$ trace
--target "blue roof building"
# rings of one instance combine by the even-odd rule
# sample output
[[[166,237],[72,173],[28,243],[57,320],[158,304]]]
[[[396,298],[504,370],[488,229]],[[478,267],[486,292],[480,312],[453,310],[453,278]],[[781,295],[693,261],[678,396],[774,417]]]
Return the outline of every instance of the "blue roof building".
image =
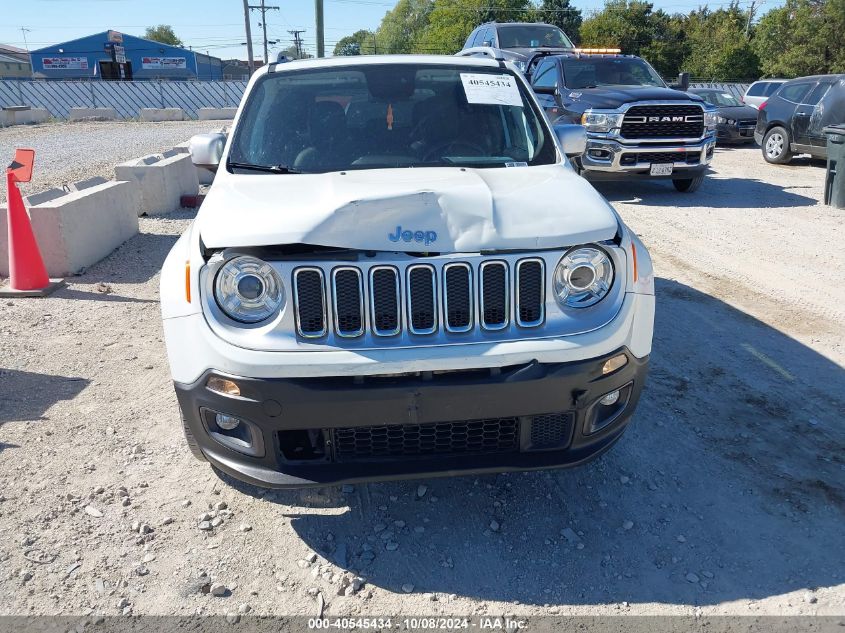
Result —
[[[141,80],[147,79],[166,80],[222,80],[222,64],[221,59],[194,51],[114,31],[106,31],[81,38],[31,51],[32,72],[35,79],[68,79]]]

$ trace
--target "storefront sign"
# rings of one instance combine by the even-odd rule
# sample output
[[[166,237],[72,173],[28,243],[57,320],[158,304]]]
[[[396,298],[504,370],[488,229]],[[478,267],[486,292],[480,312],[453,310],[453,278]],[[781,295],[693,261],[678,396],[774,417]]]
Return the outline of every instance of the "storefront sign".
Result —
[[[142,57],[142,69],[186,69],[186,57]]]
[[[69,70],[71,69],[88,70],[88,61],[87,57],[44,57],[42,60],[43,68],[46,70]]]

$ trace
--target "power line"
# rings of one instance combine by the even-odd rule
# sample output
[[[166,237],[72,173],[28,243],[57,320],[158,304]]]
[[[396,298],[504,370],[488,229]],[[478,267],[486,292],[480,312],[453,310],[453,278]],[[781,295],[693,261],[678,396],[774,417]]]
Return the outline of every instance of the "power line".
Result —
[[[266,12],[269,10],[279,10],[279,6],[268,6],[265,4],[265,0],[261,0],[261,5],[249,5],[249,9],[260,10],[261,12],[261,24],[263,31],[263,42],[264,60],[265,64],[269,64],[268,51],[267,29],[266,16]]]
[[[300,39],[300,34],[305,32],[305,29],[295,29],[287,31],[293,36],[293,41],[296,51],[298,60],[302,58],[302,46],[303,42],[301,38]]]

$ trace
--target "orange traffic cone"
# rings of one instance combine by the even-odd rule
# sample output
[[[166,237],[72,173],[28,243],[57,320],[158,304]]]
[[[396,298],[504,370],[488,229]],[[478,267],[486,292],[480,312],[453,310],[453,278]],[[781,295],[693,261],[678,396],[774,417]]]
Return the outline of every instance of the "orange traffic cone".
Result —
[[[34,161],[34,149],[18,149],[12,162],[6,170],[8,207],[8,235],[9,269],[10,277],[8,286],[0,288],[0,297],[45,296],[63,284],[63,280],[50,280],[47,274],[20,191],[17,186],[17,182],[30,182]]]

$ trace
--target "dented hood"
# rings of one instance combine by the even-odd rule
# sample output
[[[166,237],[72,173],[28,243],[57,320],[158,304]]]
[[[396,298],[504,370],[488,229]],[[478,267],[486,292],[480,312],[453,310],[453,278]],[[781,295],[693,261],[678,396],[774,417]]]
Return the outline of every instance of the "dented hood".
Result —
[[[202,206],[196,221],[204,246],[214,248],[293,244],[297,243],[375,251],[442,252],[476,252],[484,250],[552,248],[613,238],[618,222],[610,205],[584,180],[562,165],[481,169],[440,168],[386,169],[312,174],[232,174],[221,171]]]

